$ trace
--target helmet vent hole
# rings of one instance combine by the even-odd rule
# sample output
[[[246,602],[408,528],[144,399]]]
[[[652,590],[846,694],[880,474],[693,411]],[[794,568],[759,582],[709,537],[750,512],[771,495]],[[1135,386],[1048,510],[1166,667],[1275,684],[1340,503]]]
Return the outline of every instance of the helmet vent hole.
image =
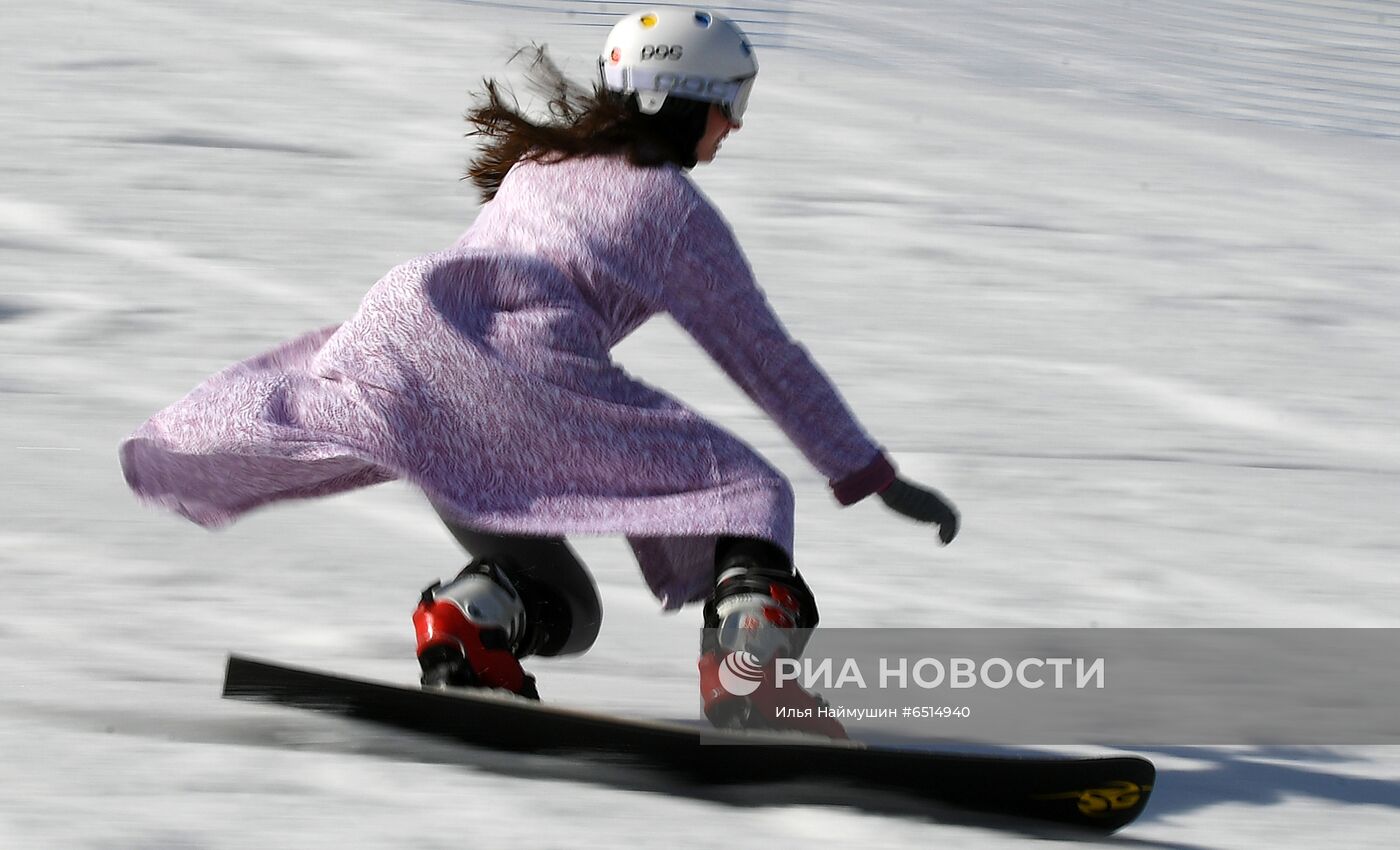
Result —
[[[702,11],[696,11],[694,16],[697,24],[703,28],[708,28],[712,23],[713,19],[710,13]]]

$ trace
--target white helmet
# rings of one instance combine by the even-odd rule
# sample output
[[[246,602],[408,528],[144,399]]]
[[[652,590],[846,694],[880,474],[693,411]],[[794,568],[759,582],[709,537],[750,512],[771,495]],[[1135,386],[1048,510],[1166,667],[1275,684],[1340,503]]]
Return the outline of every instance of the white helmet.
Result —
[[[736,23],[724,15],[701,10],[663,7],[629,15],[612,27],[599,60],[604,88],[624,94],[636,93],[640,111],[649,115],[659,112],[668,95],[718,104],[735,123],[740,122],[758,69],[752,47]]]

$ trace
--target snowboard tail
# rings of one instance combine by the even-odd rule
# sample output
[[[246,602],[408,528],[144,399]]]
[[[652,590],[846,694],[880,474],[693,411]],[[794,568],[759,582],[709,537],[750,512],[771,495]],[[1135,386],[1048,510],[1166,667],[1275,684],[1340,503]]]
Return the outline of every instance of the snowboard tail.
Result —
[[[678,723],[624,718],[530,702],[512,696],[458,689],[433,690],[319,672],[233,655],[228,660],[223,697],[269,701],[301,708],[332,712],[495,750],[601,759],[614,764],[621,760],[666,771],[693,782],[725,785],[798,780],[888,790],[946,806],[1062,824],[1102,833],[1112,832],[1133,821],[1146,805],[1156,775],[1152,762],[1133,756],[1086,758],[974,755],[862,745],[856,742],[692,728]]]

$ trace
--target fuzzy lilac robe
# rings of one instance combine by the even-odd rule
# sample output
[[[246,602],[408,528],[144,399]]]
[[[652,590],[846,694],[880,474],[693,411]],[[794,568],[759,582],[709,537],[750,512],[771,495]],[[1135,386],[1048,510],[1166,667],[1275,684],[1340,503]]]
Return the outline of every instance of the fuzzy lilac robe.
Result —
[[[765,538],[792,552],[794,500],[786,479],[745,444],[676,400],[630,377],[610,359],[610,350],[652,314],[670,314],[777,423],[848,504],[886,485],[895,472],[806,352],[788,336],[761,293],[727,223],[677,167],[638,168],[617,157],[596,157],[553,164],[519,163],[454,248],[414,259],[388,272],[345,324],[311,332],[221,371],[142,425],[119,449],[126,480],[138,495],[208,527],[224,524],[256,506],[282,499],[320,496],[401,477],[413,482],[454,522],[489,532],[532,535],[627,534],[651,589],[668,608],[705,597],[713,587],[713,543],[720,534]]]

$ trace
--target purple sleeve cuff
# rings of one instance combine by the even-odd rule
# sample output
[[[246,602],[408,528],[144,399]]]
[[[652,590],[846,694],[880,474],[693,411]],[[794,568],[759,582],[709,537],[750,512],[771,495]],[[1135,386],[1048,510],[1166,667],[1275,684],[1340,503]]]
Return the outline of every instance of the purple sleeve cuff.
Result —
[[[888,487],[896,479],[896,469],[882,451],[871,463],[862,469],[839,480],[830,482],[836,498],[841,505],[846,506],[853,504]]]

